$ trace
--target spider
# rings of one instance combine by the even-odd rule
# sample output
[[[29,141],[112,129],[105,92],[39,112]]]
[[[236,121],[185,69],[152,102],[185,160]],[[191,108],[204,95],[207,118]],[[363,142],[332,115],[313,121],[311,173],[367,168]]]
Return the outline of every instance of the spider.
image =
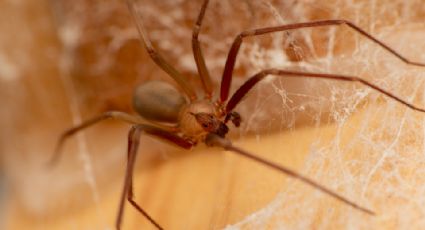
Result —
[[[172,66],[156,51],[148,37],[139,14],[132,0],[127,0],[128,8],[134,19],[143,45],[154,62],[164,71],[177,82],[179,89],[167,83],[159,81],[151,81],[137,87],[133,97],[133,105],[138,116],[116,111],[110,111],[85,121],[78,125],[63,132],[58,141],[54,153],[49,163],[53,165],[57,163],[61,155],[61,149],[66,140],[76,133],[101,121],[111,118],[133,124],[128,134],[127,164],[125,178],[116,219],[116,229],[120,229],[124,212],[124,206],[126,200],[158,229],[163,229],[133,198],[133,172],[140,136],[144,133],[162,140],[168,141],[184,149],[190,149],[199,143],[203,143],[211,147],[219,147],[249,159],[301,181],[366,214],[375,215],[373,211],[357,204],[331,190],[296,172],[255,155],[232,144],[230,140],[225,138],[230,128],[227,123],[231,122],[235,127],[239,127],[242,121],[241,115],[234,110],[248,92],[259,82],[269,75],[280,77],[300,77],[324,79],[342,81],[358,82],[379,92],[416,111],[425,112],[425,109],[416,106],[385,90],[372,83],[355,76],[293,71],[277,69],[265,69],[255,74],[239,87],[233,95],[229,98],[232,76],[237,56],[244,38],[284,31],[306,28],[345,25],[369,39],[389,52],[407,64],[425,67],[425,63],[414,62],[409,60],[387,45],[349,21],[343,20],[324,20],[292,24],[248,30],[241,33],[235,38],[227,56],[222,77],[219,97],[215,99],[213,85],[200,46],[199,35],[209,0],[204,0],[192,32],[192,44],[193,52],[204,95],[198,95],[182,74]]]

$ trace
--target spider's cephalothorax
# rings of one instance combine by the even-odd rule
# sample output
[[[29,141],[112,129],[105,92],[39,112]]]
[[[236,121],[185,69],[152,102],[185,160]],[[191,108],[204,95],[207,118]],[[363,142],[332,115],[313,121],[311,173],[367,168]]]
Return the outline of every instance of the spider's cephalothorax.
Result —
[[[197,100],[189,103],[182,94],[171,85],[165,82],[157,81],[151,81],[137,87],[133,99],[133,104],[136,111],[144,118],[154,122],[162,122],[174,124],[183,136],[195,143],[204,141],[206,134],[213,133],[223,137],[228,133],[229,129],[226,124],[228,121],[232,121],[238,127],[241,119],[239,114],[235,112],[223,115],[219,110],[217,105],[208,100]]]

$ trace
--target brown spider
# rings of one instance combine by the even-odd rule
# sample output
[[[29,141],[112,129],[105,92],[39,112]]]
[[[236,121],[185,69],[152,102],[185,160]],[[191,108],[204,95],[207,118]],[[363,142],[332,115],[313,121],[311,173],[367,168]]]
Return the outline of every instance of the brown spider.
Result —
[[[133,188],[132,181],[134,164],[141,134],[144,133],[172,143],[186,149],[190,149],[201,141],[208,146],[217,146],[250,159],[302,181],[352,207],[373,216],[374,212],[355,203],[325,187],[291,170],[259,157],[235,146],[225,137],[229,130],[227,123],[230,121],[238,128],[241,122],[241,117],[234,109],[246,94],[260,81],[270,74],[281,77],[303,77],[358,82],[380,92],[406,106],[416,111],[425,112],[424,108],[420,108],[377,86],[367,81],[355,76],[269,69],[263,70],[251,77],[228,99],[234,66],[238,52],[244,38],[271,33],[310,27],[319,27],[341,25],[348,26],[393,54],[407,64],[425,67],[425,63],[412,62],[385,44],[352,23],[344,20],[325,20],[292,24],[244,31],[236,37],[229,51],[224,68],[218,100],[213,100],[214,96],[213,86],[202,53],[198,37],[209,0],[204,1],[193,30],[192,39],[192,46],[195,60],[204,93],[204,98],[200,99],[186,79],[155,50],[148,37],[136,8],[131,0],[127,0],[128,7],[135,20],[142,42],[153,61],[163,70],[177,82],[184,94],[168,83],[157,81],[152,81],[139,86],[134,93],[133,102],[134,109],[141,117],[115,111],[111,111],[85,121],[77,126],[65,131],[60,137],[50,164],[55,164],[58,160],[65,140],[79,131],[108,118],[112,118],[134,124],[128,134],[128,158],[125,179],[116,220],[116,228],[120,229],[124,211],[124,205],[126,199],[144,216],[159,229],[163,229],[150,215],[133,200]],[[152,124],[146,124],[144,119],[149,120]]]

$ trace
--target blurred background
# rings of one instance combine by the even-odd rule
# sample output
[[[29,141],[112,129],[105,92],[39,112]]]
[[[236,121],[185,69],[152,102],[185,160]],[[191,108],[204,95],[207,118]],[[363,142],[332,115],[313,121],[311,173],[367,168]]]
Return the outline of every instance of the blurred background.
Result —
[[[237,157],[201,147],[189,153],[150,138],[142,138],[142,148],[136,172],[136,197],[166,229],[263,229],[302,228],[330,229],[375,227],[384,228],[423,227],[423,164],[423,117],[367,88],[356,84],[302,79],[284,79],[271,77],[255,88],[237,109],[243,116],[243,127],[231,131],[230,138],[254,152],[304,173],[381,214],[377,219],[370,219],[299,183],[288,180],[261,167],[240,162]],[[1,0],[0,8],[0,193],[2,229],[113,229],[125,165],[126,136],[130,126],[112,121],[104,122],[75,137],[66,144],[63,157],[56,167],[49,169],[45,167],[60,133],[85,119],[109,110],[119,110],[132,113],[131,98],[134,87],[152,79],[175,83],[151,61],[140,43],[125,1],[111,0],[38,0]],[[268,26],[323,19],[348,19],[382,40],[411,59],[425,62],[425,5],[422,0],[396,1],[350,1],[346,0],[300,1],[266,0],[221,1],[211,0],[200,36],[204,53],[214,84],[218,87],[227,52],[235,36],[243,30]],[[419,105],[423,105],[425,70],[407,65],[345,26],[288,32],[248,39],[241,48],[234,74],[233,90],[258,71],[269,67],[361,76]],[[164,1],[140,0],[133,3],[140,13],[152,42],[168,61],[186,75],[191,84],[200,86],[191,50],[191,30],[203,1]],[[124,222],[125,229],[154,229],[128,205]]]

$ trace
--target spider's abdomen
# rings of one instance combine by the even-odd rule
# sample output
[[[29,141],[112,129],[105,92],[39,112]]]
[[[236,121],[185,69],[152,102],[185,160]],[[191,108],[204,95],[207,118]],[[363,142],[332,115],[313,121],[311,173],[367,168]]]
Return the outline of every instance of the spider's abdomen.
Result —
[[[152,121],[172,123],[177,123],[178,121],[180,112],[182,108],[187,102],[183,95],[178,91],[171,85],[165,82],[157,81],[151,81],[137,87],[134,93],[133,100],[133,104],[134,108],[142,117]]]

